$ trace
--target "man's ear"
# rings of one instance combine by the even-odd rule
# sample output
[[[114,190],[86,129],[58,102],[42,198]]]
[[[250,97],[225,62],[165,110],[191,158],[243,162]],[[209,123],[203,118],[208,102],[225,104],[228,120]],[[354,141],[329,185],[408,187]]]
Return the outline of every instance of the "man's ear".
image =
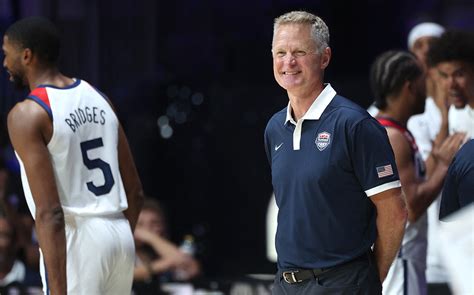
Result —
[[[331,57],[331,49],[330,47],[326,47],[323,51],[321,55],[321,66],[320,66],[323,71],[329,64]]]
[[[31,64],[31,63],[33,59],[33,54],[30,48],[25,48],[22,53],[21,60],[23,64],[23,65],[27,65]]]
[[[415,81],[407,81],[409,80],[405,81],[399,93],[400,94],[404,97],[410,97],[412,100],[415,96],[416,98],[417,92],[416,85]]]
[[[408,81],[405,81],[403,88],[406,88],[409,92],[414,94],[416,91],[416,82],[415,80],[409,81],[411,80],[406,80]]]

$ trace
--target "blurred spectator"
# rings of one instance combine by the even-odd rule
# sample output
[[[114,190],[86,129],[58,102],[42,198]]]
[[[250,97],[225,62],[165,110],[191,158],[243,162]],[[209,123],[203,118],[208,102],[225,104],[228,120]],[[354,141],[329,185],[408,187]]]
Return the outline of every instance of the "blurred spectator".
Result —
[[[31,270],[18,258],[17,253],[18,249],[17,244],[17,234],[15,228],[12,223],[7,217],[0,215],[0,287],[7,288],[10,286],[40,286],[41,284],[40,274]]]
[[[408,50],[412,52],[421,62],[423,66],[427,69],[427,54],[430,48],[431,43],[436,39],[440,37],[446,30],[440,25],[436,23],[430,22],[423,22],[413,27],[408,34],[407,43]]]
[[[3,160],[3,158],[0,153],[0,206],[2,209],[5,216],[11,221],[15,227],[16,237],[16,246],[18,249],[19,255],[29,268],[36,271],[39,271],[39,248],[34,227],[34,221],[28,211],[27,205],[18,182],[19,175],[16,177]]]
[[[158,290],[159,282],[175,280],[182,281],[187,281],[194,278],[200,274],[200,264],[191,254],[186,252],[168,240],[166,218],[163,210],[158,201],[151,199],[146,199],[138,219],[137,225],[134,233],[136,245],[136,264],[134,272],[134,288],[139,295],[145,290]]]

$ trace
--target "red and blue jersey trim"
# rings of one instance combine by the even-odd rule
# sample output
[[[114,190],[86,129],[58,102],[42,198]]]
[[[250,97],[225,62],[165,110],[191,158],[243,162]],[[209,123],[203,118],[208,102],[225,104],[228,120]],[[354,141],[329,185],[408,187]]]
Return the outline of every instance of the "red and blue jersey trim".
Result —
[[[412,158],[414,162],[419,177],[424,177],[426,173],[426,167],[424,162],[420,155],[418,147],[416,143],[415,139],[411,133],[407,128],[391,118],[378,116],[376,118],[381,125],[385,127],[390,127],[398,129],[405,137],[410,145],[412,152]]]
[[[382,126],[387,127],[391,127],[399,130],[406,138],[410,144],[413,153],[415,153],[419,150],[417,145],[415,139],[409,130],[398,122],[390,118],[386,117],[377,116],[376,118],[377,120]]]
[[[30,93],[27,97],[27,99],[30,99],[36,102],[42,107],[43,107],[49,116],[52,121],[53,117],[50,103],[46,88],[42,87],[39,87],[30,92]]]

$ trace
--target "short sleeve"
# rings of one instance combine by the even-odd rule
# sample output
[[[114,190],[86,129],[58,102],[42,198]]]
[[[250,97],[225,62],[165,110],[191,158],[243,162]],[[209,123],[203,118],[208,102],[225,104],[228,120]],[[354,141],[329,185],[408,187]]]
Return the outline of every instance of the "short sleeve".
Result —
[[[470,140],[462,146],[454,158],[449,168],[445,179],[441,201],[439,218],[442,219],[460,209],[474,202],[474,153],[474,140]]]
[[[394,155],[385,128],[380,125],[374,118],[368,118],[361,121],[354,126],[350,132],[351,144],[351,156],[354,172],[365,192],[368,197],[378,194],[389,189],[400,187],[400,183]]]

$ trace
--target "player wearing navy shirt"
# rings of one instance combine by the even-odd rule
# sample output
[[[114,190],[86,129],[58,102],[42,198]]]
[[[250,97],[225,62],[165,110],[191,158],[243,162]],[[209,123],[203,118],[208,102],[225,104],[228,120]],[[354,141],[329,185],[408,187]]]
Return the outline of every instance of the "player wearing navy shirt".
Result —
[[[272,173],[272,182],[279,211],[276,244],[278,259],[278,272],[275,279],[273,294],[325,294],[329,291],[338,293],[381,294],[381,284],[396,253],[400,244],[406,219],[406,212],[401,192],[394,156],[384,129],[360,107],[337,94],[330,84],[323,84],[324,71],[330,62],[329,34],[327,26],[318,16],[302,11],[294,11],[278,17],[275,21],[272,47],[274,74],[279,85],[287,91],[289,98],[288,107],[277,113],[271,118],[265,131],[265,146]],[[374,254],[370,249],[374,244]]]
[[[464,144],[455,157],[449,168],[444,184],[440,209],[440,220],[447,216],[470,204],[474,201],[474,139],[470,139],[466,144]]]

